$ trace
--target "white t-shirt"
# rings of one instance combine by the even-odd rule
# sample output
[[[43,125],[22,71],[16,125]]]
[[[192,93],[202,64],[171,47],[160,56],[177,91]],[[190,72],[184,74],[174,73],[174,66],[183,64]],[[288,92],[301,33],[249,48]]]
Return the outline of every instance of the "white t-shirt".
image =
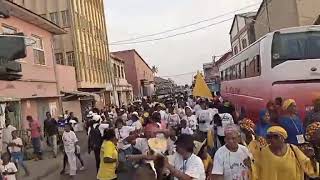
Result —
[[[146,138],[137,138],[134,147],[139,150],[142,154],[147,154],[149,152],[149,148],[148,141]]]
[[[169,116],[168,121],[169,125],[173,127],[178,125],[179,123],[180,125],[180,118],[178,114],[169,114]]]
[[[185,116],[185,110],[182,108],[178,108],[177,111],[177,113],[179,116],[181,118]]]
[[[214,116],[209,109],[205,110],[202,110],[198,111],[199,126],[199,130],[203,132],[208,132],[208,130],[212,127],[211,123],[213,120],[213,116]],[[204,121],[204,123],[200,123],[203,121]]]
[[[225,127],[229,124],[234,124],[233,118],[232,115],[231,115],[228,113],[223,113],[218,115],[221,117],[222,122],[222,126],[217,126],[217,135],[221,136],[225,136],[224,131]]]
[[[73,131],[68,132],[64,131],[62,138],[64,146],[65,153],[66,152],[75,152],[75,145],[77,141],[78,143],[78,139],[76,135]]]
[[[135,127],[129,126],[123,126],[120,130],[117,128],[115,129],[116,137],[118,140],[118,148],[125,150],[126,149],[130,147],[131,145],[132,144],[128,144],[122,140],[126,139],[125,138],[129,137],[130,133],[130,132],[135,131]]]
[[[9,148],[9,149],[11,153],[14,152],[21,152],[22,150],[22,148],[17,146],[12,146],[10,147]],[[17,138],[13,140],[10,142],[17,144],[17,145],[21,145],[22,147],[23,143],[21,138]]]
[[[141,120],[136,120],[138,121],[133,122],[131,126],[134,127],[135,127],[136,130],[142,129],[142,125],[140,121]]]
[[[2,138],[4,143],[8,143],[12,141],[12,132],[16,130],[16,128],[14,126],[10,125],[9,126],[3,129],[2,132],[3,133]]]
[[[248,175],[248,168],[244,165],[243,161],[247,158],[252,156],[249,151],[245,146],[239,145],[239,147],[237,151],[236,152],[232,152],[225,147],[227,146],[221,146],[223,147],[219,148],[214,157],[214,161],[213,165],[212,174],[218,175],[222,175],[224,176],[223,180],[249,180]]]
[[[208,108],[208,112],[209,110],[212,115],[213,113],[213,116],[219,113],[218,109],[214,108]]]
[[[206,178],[204,166],[202,161],[199,157],[194,154],[191,155],[187,160],[183,160],[182,156],[180,154],[176,153],[174,154],[169,156],[168,159],[169,163],[173,166],[178,170],[186,174],[191,177],[195,180],[205,180]],[[178,180],[176,177],[173,179]]]
[[[182,118],[187,121],[187,123],[188,127],[189,127],[193,130],[195,130],[193,131],[197,130],[197,124],[198,126],[197,117],[194,115],[189,116],[191,117],[185,116]]]
[[[193,130],[189,127],[185,127],[187,128],[181,128],[181,134],[184,134],[193,135]]]
[[[201,109],[201,106],[198,104],[197,103],[194,107],[194,111],[197,115],[198,113]]]
[[[0,171],[3,172],[7,171],[8,172],[13,173],[17,173],[17,169],[14,163],[12,162],[10,162],[6,165],[1,165],[0,167]],[[16,180],[16,175],[14,174],[12,175],[8,175],[4,176],[4,179],[7,180]]]
[[[166,123],[168,120],[168,115],[164,110],[160,110],[160,112],[159,112],[161,116],[161,120],[164,120]]]

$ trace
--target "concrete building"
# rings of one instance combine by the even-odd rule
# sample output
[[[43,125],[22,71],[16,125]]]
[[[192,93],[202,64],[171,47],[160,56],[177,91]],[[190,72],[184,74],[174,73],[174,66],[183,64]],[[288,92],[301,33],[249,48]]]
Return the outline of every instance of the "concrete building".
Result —
[[[174,81],[170,79],[166,79],[159,77],[155,77],[154,79],[155,89],[155,93],[157,96],[166,95],[170,95],[174,93],[177,86]]]
[[[218,59],[214,59],[212,62],[203,64],[203,68],[204,76],[206,82],[209,88],[212,92],[219,92],[220,90],[220,75],[219,68],[222,63],[226,61],[233,56],[233,52],[230,50]]]
[[[119,107],[121,107],[123,105],[127,105],[133,101],[133,92],[132,85],[128,83],[127,79],[126,81],[125,68],[125,61],[118,57],[112,54],[110,59],[111,59],[113,75],[113,85],[114,89],[113,96],[115,98],[111,99],[112,104],[116,105]]]
[[[10,33],[23,32],[25,36],[32,40],[33,44],[26,49],[27,57],[19,60],[22,68],[22,79],[15,81],[0,81],[0,95],[5,98],[1,98],[1,112],[3,112],[2,103],[6,101],[10,101],[11,107],[14,111],[15,116],[11,118],[11,123],[18,127],[27,126],[27,121],[20,121],[20,118],[25,119],[27,115],[32,115],[35,119],[44,120],[46,111],[50,111],[55,118],[61,111],[61,105],[59,100],[60,96],[59,89],[56,76],[57,72],[55,66],[53,50],[53,43],[54,35],[61,35],[67,32],[55,24],[28,10],[11,2],[5,1],[4,4],[6,9],[10,11],[10,17],[6,19],[0,19],[0,33]],[[31,42],[29,39],[25,42]],[[14,98],[16,102],[13,101]]]
[[[92,92],[99,94],[102,100],[102,105],[110,103],[112,89],[111,78],[111,64],[109,58],[109,52],[107,44],[107,34],[103,4],[103,0],[92,0],[88,1],[78,0],[12,0],[16,3],[48,19],[68,31],[68,33],[64,35],[55,36],[54,41],[54,45],[55,59],[58,65],[75,66],[77,84],[77,88],[79,91]]]
[[[150,67],[143,58],[139,55],[137,51],[133,49],[134,50],[129,50],[114,52],[112,54],[124,60],[125,62],[125,75],[127,79],[127,80],[133,87],[133,93],[135,98],[140,97],[153,95],[154,91],[154,76],[151,68]]]
[[[232,49],[233,55],[235,55],[242,50],[252,43],[256,40],[255,36],[254,27],[254,20],[256,13],[257,12],[247,12],[249,13],[244,13],[235,15],[231,28],[229,32],[230,37],[230,41]]]
[[[320,8],[320,0],[264,0],[260,6],[255,19],[255,30],[256,38],[258,39],[268,33],[276,30],[284,28],[300,26],[316,24],[316,22],[320,14],[319,10]]]

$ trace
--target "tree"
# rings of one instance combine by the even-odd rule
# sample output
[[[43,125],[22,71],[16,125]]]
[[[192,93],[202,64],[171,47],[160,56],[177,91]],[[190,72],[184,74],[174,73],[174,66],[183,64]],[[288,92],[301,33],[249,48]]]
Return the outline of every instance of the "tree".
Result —
[[[158,73],[158,66],[157,68],[154,64],[151,69],[154,75]]]

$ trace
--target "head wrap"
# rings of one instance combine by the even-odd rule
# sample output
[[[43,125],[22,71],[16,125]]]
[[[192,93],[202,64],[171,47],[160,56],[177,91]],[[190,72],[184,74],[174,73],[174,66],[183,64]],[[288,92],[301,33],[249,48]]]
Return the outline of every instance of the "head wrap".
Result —
[[[283,110],[287,110],[289,107],[289,106],[293,104],[296,105],[296,104],[295,100],[291,99],[288,99],[283,102],[283,107],[282,105]]]
[[[320,122],[314,122],[307,126],[306,131],[305,137],[307,141],[310,141],[312,137],[315,133],[316,131],[320,129]]]
[[[269,134],[272,133],[280,135],[286,139],[288,138],[288,135],[285,129],[279,126],[273,126],[271,127],[267,130],[268,135]]]
[[[254,133],[255,125],[251,119],[248,119],[246,118],[241,121],[239,123],[241,129],[245,129],[253,133]]]

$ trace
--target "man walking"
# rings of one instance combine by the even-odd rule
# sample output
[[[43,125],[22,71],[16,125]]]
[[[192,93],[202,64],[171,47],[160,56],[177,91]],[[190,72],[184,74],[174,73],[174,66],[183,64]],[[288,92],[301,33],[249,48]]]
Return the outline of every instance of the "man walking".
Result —
[[[57,156],[57,150],[58,152],[57,144],[58,126],[58,124],[56,120],[51,116],[50,112],[46,112],[46,119],[44,121],[44,137],[46,137],[48,141],[47,141],[49,146],[53,148],[52,149],[54,157],[55,159]]]
[[[29,131],[31,132],[31,136],[32,144],[34,149],[34,153],[36,156],[35,161],[36,159],[36,161],[40,159],[41,161],[42,157],[41,142],[41,128],[40,123],[36,120],[34,120],[32,116],[28,115],[26,118],[29,123]]]
[[[6,127],[2,130],[3,135],[2,138],[3,145],[2,149],[2,153],[7,152],[8,148],[7,150],[8,145],[12,140],[12,132],[16,130],[16,128],[14,126],[10,125],[10,120],[8,119],[6,119],[5,124]]]

